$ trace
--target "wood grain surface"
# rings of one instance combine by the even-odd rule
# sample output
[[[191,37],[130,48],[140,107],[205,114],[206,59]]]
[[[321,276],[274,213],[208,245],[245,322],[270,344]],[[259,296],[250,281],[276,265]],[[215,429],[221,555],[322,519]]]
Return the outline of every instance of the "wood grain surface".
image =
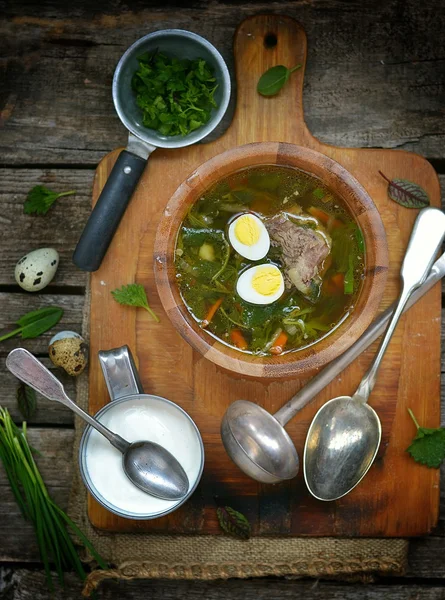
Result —
[[[247,514],[257,535],[327,535],[370,536],[419,535],[430,530],[437,520],[439,496],[438,473],[416,465],[404,452],[414,432],[406,411],[409,405],[426,426],[439,424],[440,379],[440,289],[436,286],[402,321],[392,342],[371,401],[382,419],[383,439],[378,459],[363,483],[348,496],[334,503],[320,503],[311,498],[303,485],[301,475],[291,482],[272,487],[259,485],[242,474],[225,455],[219,436],[220,418],[231,401],[240,398],[253,400],[272,411],[276,410],[304,383],[300,381],[264,383],[260,381],[236,380],[193,352],[177,335],[162,312],[155,290],[152,266],[154,237],[160,213],[179,183],[206,159],[239,144],[256,141],[281,141],[301,144],[323,152],[348,169],[362,184],[377,204],[386,228],[390,252],[390,268],[383,309],[395,298],[398,288],[398,271],[416,213],[399,207],[387,199],[385,183],[377,172],[381,168],[388,176],[413,178],[428,190],[433,206],[440,202],[438,179],[431,165],[419,156],[410,153],[368,149],[347,149],[324,145],[311,135],[304,122],[302,104],[304,68],[294,74],[291,83],[274,99],[266,99],[256,95],[255,86],[261,72],[275,64],[293,65],[306,60],[306,37],[301,27],[290,18],[271,15],[248,19],[238,29],[235,40],[235,56],[238,88],[237,107],[232,125],[222,137],[214,142],[176,151],[155,151],[101,269],[92,276],[90,400],[90,411],[95,412],[109,400],[97,361],[97,350],[129,344],[139,360],[140,373],[146,391],[167,397],[189,411],[201,429],[206,449],[206,465],[201,485],[187,505],[166,518],[137,524],[112,515],[90,499],[89,512],[92,522],[101,529],[122,530],[218,533],[213,497],[216,493],[223,501]],[[314,413],[325,399],[354,391],[375,350],[375,344],[334,382],[287,427],[301,454],[307,428]],[[153,306],[161,315],[161,324],[153,324],[147,314],[116,305],[109,292],[116,287],[136,280],[147,288]],[[94,194],[96,200],[117,155],[117,150],[102,161],[96,175]],[[264,39],[270,32],[276,35],[278,42],[273,48],[265,48]]]
[[[0,253],[1,329],[10,328],[31,299],[33,308],[59,302],[59,296],[79,294],[70,311],[70,328],[80,325],[85,276],[69,260],[91,208],[91,189],[96,164],[107,152],[125,143],[126,135],[114,111],[110,93],[113,70],[121,54],[137,38],[156,29],[178,27],[193,30],[214,43],[233,67],[231,47],[234,28],[246,16],[265,11],[285,12],[303,23],[308,36],[309,52],[303,95],[306,122],[311,132],[323,142],[352,147],[403,148],[428,157],[439,172],[445,173],[444,65],[445,0],[416,1],[382,0],[346,3],[341,0],[285,1],[273,4],[258,0],[196,0],[186,3],[151,0],[97,0],[93,3],[75,0],[68,4],[52,0],[0,1],[0,163]],[[376,577],[371,586],[355,581],[346,584],[268,579],[214,583],[167,581],[106,582],[99,591],[98,598],[208,598],[238,600],[266,598],[331,598],[444,599],[445,562],[445,465],[441,466],[441,520],[430,536],[410,540],[409,567],[405,577]],[[0,466],[0,597],[5,600],[48,599],[33,529],[24,521]],[[38,459],[46,477],[53,458],[46,449],[55,446],[66,464],[72,463],[72,413],[40,398],[38,414],[29,422],[33,445],[43,453]],[[50,287],[33,299],[15,286],[13,264],[27,251],[48,245],[56,247],[64,259]],[[22,214],[22,206],[29,188],[41,183],[60,191],[77,189],[77,196],[66,203],[58,202],[43,219]],[[63,467],[52,471],[48,487],[51,494],[66,509],[72,473]],[[1,345],[0,354],[1,405],[7,405],[20,423],[15,404],[15,381],[5,372],[4,359],[7,350]],[[67,590],[58,588],[53,598],[68,600],[80,597],[81,586],[73,574],[67,574]],[[39,340],[27,340],[27,348],[43,357],[47,346]],[[445,387],[442,383],[443,420],[445,424]],[[442,357],[442,375],[445,379],[445,361]],[[232,116],[229,110],[225,122],[226,127]]]
[[[321,581],[281,580],[274,578],[251,579],[253,580],[203,581],[149,580],[135,579],[131,581],[106,580],[99,588],[99,597],[104,600],[118,599],[123,600],[145,600],[152,597],[161,600],[224,600],[241,598],[245,600],[321,600],[355,600],[360,597],[369,600],[444,600],[445,596],[442,582],[435,582],[428,586],[411,583],[407,585],[389,581],[375,585],[369,585]],[[40,571],[27,571],[22,568],[15,571],[6,567],[0,574],[0,588],[4,590],[4,600],[47,600],[48,594],[45,588],[44,574]],[[66,574],[67,590],[57,585],[51,600],[78,600],[81,596],[82,584],[71,574]]]
[[[304,98],[306,120],[312,133],[327,143],[344,146],[400,148],[417,152],[437,161],[444,159],[445,125],[443,114],[445,79],[443,44],[445,17],[443,0],[431,0],[425,3],[414,0],[381,0],[345,2],[341,0],[281,1],[273,4],[264,0],[192,1],[130,0],[97,0],[93,3],[74,0],[69,5],[52,0],[30,0],[19,2],[0,0],[0,41],[5,65],[0,92],[3,124],[0,149],[5,164],[22,168],[28,165],[95,166],[104,154],[126,143],[126,135],[115,113],[110,92],[113,71],[121,55],[139,37],[157,29],[176,28],[191,30],[209,39],[221,52],[231,68],[233,64],[231,41],[235,28],[245,17],[262,12],[282,12],[300,20],[307,31],[311,48]],[[215,133],[214,140],[230,122],[231,112],[220,129]]]

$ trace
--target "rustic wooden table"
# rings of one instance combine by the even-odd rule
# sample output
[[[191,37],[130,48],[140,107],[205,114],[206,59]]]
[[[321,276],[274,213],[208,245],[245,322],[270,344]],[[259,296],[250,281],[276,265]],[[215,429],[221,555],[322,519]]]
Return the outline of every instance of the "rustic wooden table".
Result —
[[[179,1],[89,2],[74,0],[64,8],[55,0],[1,2],[0,43],[1,52],[0,107],[0,228],[0,330],[9,327],[22,313],[45,304],[54,303],[64,307],[63,329],[79,330],[86,277],[73,266],[70,257],[90,210],[91,189],[95,166],[104,154],[125,143],[125,132],[114,111],[110,92],[113,69],[124,49],[140,36],[156,29],[175,27],[193,30],[212,40],[232,66],[231,39],[236,25],[246,16],[260,12],[282,12],[300,20],[308,33],[309,54],[304,101],[307,122],[313,133],[323,141],[346,146],[402,148],[422,154],[432,162],[445,184],[445,57],[445,1],[381,0],[366,3],[325,0],[302,2],[189,2],[184,8]],[[243,598],[354,598],[445,599],[445,485],[442,485],[442,509],[439,525],[429,537],[411,540],[408,572],[404,578],[379,578],[369,586],[325,581],[260,580],[216,582],[142,581],[104,583],[99,598]],[[10,600],[48,598],[33,532],[20,515],[4,477],[0,476],[0,597]],[[51,493],[63,507],[67,504],[72,467],[73,417],[68,410],[39,398],[39,410],[30,424],[30,440],[42,453],[39,463]],[[28,250],[51,245],[61,252],[61,265],[52,284],[40,294],[24,295],[15,283],[13,273],[15,262]],[[76,195],[60,202],[43,218],[23,215],[23,203],[29,188],[40,183],[61,191],[76,189]],[[20,421],[15,401],[16,381],[5,371],[4,356],[17,344],[13,339],[0,345],[1,402]],[[23,344],[45,362],[49,335]],[[81,586],[73,576],[67,576],[68,590],[56,592],[55,598],[79,598]],[[65,379],[68,391],[74,393],[73,381]]]

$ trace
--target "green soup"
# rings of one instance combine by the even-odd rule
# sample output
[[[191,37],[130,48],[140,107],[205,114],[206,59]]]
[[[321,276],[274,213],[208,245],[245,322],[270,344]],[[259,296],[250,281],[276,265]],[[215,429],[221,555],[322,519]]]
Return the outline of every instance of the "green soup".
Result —
[[[364,240],[360,229],[342,199],[334,195],[317,179],[297,169],[272,165],[250,168],[234,173],[207,190],[190,209],[179,230],[175,253],[175,262],[179,289],[185,304],[192,315],[208,333],[241,351],[261,355],[276,355],[300,350],[328,335],[346,319],[353,309],[364,277]],[[276,300],[265,305],[252,303],[252,291],[237,287],[238,278],[249,268],[271,263],[280,269],[285,283],[284,293]],[[266,228],[271,246],[260,260],[252,260],[235,251],[236,239],[229,236],[230,224],[241,215],[252,214],[259,218],[263,237]]]

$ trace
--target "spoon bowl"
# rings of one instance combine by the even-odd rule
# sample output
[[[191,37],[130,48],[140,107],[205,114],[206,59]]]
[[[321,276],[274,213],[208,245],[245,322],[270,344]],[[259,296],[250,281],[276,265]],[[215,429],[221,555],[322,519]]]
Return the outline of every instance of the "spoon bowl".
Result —
[[[221,435],[225,449],[233,461],[247,474],[258,481],[265,483],[276,483],[296,476],[299,469],[299,461],[297,452],[291,439],[285,430],[275,417],[261,407],[249,401],[239,400],[230,405],[223,418],[221,428]]]
[[[172,457],[171,453],[157,443],[148,441],[140,441],[131,443],[128,449],[123,455],[123,467],[127,476],[132,482],[135,485],[143,491],[147,492],[147,487],[151,490],[162,489],[162,499],[169,500],[176,500],[182,498],[187,494],[189,487],[189,483],[187,475],[185,471],[179,462],[172,467]]]
[[[320,500],[329,501],[338,499],[345,495],[361,481],[371,467],[379,448],[382,432],[380,420],[373,408],[348,396],[342,396],[331,400],[321,407],[315,416],[308,431],[303,460],[305,482],[312,495]]]

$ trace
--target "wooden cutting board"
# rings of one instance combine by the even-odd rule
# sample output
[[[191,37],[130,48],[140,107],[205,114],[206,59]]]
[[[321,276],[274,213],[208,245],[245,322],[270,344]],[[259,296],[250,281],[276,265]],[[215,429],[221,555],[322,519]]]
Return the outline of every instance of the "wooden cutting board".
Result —
[[[245,20],[236,31],[234,45],[237,81],[237,108],[232,124],[219,140],[178,150],[155,150],[100,270],[91,275],[91,322],[90,413],[94,413],[109,401],[97,356],[98,351],[129,344],[136,358],[145,391],[169,398],[190,413],[200,429],[205,443],[206,463],[201,485],[186,505],[169,516],[152,521],[132,521],[115,516],[89,497],[89,517],[96,527],[116,531],[220,534],[215,513],[215,494],[224,503],[243,512],[252,523],[254,534],[330,536],[411,536],[427,533],[437,522],[439,501],[439,472],[416,464],[405,451],[416,431],[406,410],[411,406],[420,423],[432,428],[440,424],[440,286],[436,286],[402,319],[385,358],[370,404],[379,412],[383,428],[383,438],[378,459],[363,482],[351,494],[335,502],[325,503],[312,499],[305,487],[301,472],[293,481],[274,486],[258,484],[243,474],[226,455],[219,436],[221,418],[229,404],[239,398],[255,401],[273,413],[305,383],[301,380],[266,382],[234,378],[194,352],[173,328],[162,310],[156,291],[152,266],[155,232],[161,212],[178,185],[202,162],[225,150],[241,144],[260,141],[284,141],[306,146],[326,154],[347,168],[369,192],[381,214],[389,241],[390,269],[382,310],[395,299],[399,287],[398,272],[417,211],[400,207],[387,198],[386,183],[378,173],[379,168],[389,177],[409,178],[427,189],[433,205],[439,206],[440,192],[437,174],[423,157],[402,151],[340,148],[323,144],[311,135],[303,119],[302,93],[306,55],[306,36],[302,27],[291,18],[277,15],[258,16]],[[309,422],[325,400],[354,391],[375,352],[375,343],[286,427],[301,457]],[[152,321],[146,311],[120,306],[110,296],[113,289],[135,281],[145,286],[151,304],[162,320],[159,324]],[[263,98],[255,92],[259,76],[276,63],[291,67],[301,62],[302,66],[276,98]],[[93,194],[94,204],[118,155],[118,149],[104,158],[97,169]]]

